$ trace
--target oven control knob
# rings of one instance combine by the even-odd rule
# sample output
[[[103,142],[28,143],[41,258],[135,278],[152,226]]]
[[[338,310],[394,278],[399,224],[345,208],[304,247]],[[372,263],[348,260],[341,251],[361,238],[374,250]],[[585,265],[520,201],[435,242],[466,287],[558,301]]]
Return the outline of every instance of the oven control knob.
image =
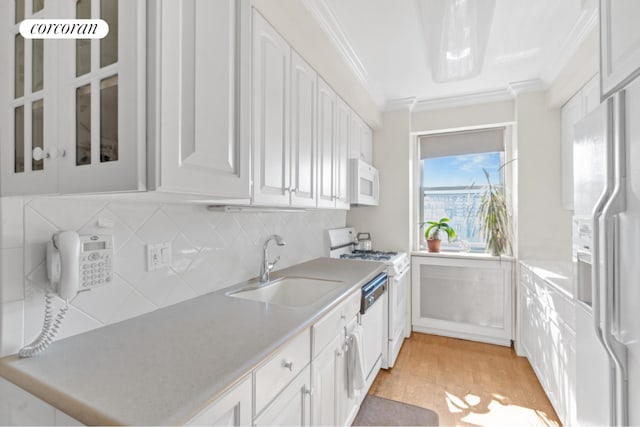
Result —
[[[374,296],[370,296],[368,299],[368,301],[370,305],[374,303],[375,299]]]

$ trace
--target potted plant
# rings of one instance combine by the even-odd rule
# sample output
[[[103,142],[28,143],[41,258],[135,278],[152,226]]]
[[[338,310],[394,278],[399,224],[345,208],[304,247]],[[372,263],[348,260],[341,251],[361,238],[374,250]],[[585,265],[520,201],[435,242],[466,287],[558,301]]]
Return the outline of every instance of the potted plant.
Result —
[[[455,230],[449,225],[449,218],[444,217],[437,221],[428,221],[423,224],[430,224],[425,231],[425,238],[427,239],[428,249],[429,252],[440,252],[440,246],[441,242],[440,237],[440,231],[444,231],[447,235],[449,242],[455,238],[456,234]]]
[[[483,169],[487,182],[478,212],[478,218],[480,223],[481,231],[486,242],[486,250],[494,256],[498,256],[510,251],[511,245],[510,213],[504,193],[502,188],[494,186],[491,182],[489,174],[487,170]]]

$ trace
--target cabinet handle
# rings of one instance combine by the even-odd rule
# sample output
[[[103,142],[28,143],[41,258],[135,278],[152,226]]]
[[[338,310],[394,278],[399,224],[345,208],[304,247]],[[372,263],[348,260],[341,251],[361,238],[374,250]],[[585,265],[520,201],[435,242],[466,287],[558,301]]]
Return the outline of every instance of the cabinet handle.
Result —
[[[346,320],[346,316],[343,312],[340,316],[340,317],[342,320]]]
[[[305,387],[304,393],[310,396],[313,394],[312,389],[307,387]]]
[[[291,361],[283,361],[283,367],[289,369],[289,371],[293,371],[293,362]]]

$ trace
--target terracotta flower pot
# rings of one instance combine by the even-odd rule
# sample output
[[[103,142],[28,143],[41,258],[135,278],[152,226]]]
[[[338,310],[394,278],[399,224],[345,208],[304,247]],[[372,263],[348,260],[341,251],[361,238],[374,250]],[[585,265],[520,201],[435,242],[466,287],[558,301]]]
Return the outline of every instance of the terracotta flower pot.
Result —
[[[440,252],[441,239],[428,239],[427,241],[428,247],[428,251],[431,252]]]

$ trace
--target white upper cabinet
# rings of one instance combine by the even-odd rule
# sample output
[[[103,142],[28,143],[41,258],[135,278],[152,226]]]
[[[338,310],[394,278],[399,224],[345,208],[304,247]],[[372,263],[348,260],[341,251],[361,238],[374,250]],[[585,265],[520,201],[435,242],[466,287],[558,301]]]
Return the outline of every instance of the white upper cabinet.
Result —
[[[640,3],[636,0],[600,0],[600,69],[602,89],[601,91],[603,99],[607,97],[627,84],[640,73],[640,27],[637,22],[640,15]]]
[[[597,75],[584,85],[581,91],[582,95],[584,114],[586,116],[597,108],[600,104],[600,84],[599,75]]]
[[[316,111],[317,73],[300,57],[262,16],[254,10],[253,15],[253,69],[252,73],[253,87],[253,204],[260,205],[306,207],[317,207],[317,176]]]
[[[318,197],[317,206],[320,208],[334,208],[336,203],[336,195],[334,178],[335,174],[334,170],[335,166],[334,160],[335,144],[336,114],[336,110],[337,98],[335,92],[319,77],[318,82],[318,126],[317,130],[318,152]]]
[[[341,99],[337,97],[336,112],[336,133],[334,163],[335,165],[334,176],[336,196],[336,202],[335,207],[339,209],[349,209],[350,204],[348,168],[349,146],[351,127],[351,118],[353,114],[347,104]]]
[[[253,204],[269,205],[290,205],[290,169],[289,165],[290,151],[289,135],[290,129],[290,117],[289,113],[290,103],[289,91],[290,85],[290,48],[286,41],[254,9],[253,16],[253,97],[252,101],[253,109]]]
[[[292,101],[291,112],[291,202],[292,206],[315,207],[317,203],[317,175],[316,164],[317,160],[316,125],[316,111],[317,73],[292,49],[291,60],[291,97]]]
[[[372,131],[358,115],[352,112],[351,129],[351,133],[350,152],[349,157],[355,159],[359,159],[373,165],[373,135]]]
[[[574,126],[584,117],[597,108],[600,103],[600,95],[599,76],[596,75],[561,108],[561,145],[562,175],[562,208],[569,210],[574,210],[573,200],[574,198],[573,192],[574,188],[573,183],[574,178],[573,173],[573,156],[574,134]]]
[[[584,116],[583,111],[584,111],[582,93],[578,92],[561,108],[561,132],[562,186],[562,208],[569,210],[573,210],[573,145],[574,125]]]
[[[363,135],[361,139],[361,149],[360,147],[362,161],[363,160],[373,166],[373,133],[371,129],[365,124],[363,128]]]
[[[156,72],[148,85],[153,89],[148,101],[156,107],[150,116],[150,140],[158,141],[151,151],[150,161],[149,188],[160,191],[228,198],[250,198],[250,117],[251,112],[250,79],[251,42],[250,37],[250,8],[248,0],[184,0],[180,1],[164,0],[150,3],[154,17],[159,23],[150,36],[150,55],[156,60]]]
[[[5,1],[0,4],[1,27],[5,29],[0,41],[0,50],[9,53],[0,69],[0,77],[5,84],[0,85],[0,98],[8,101],[0,112],[2,195],[127,191],[144,189],[145,160],[145,61],[146,1],[121,1],[61,0],[57,1]],[[103,19],[109,24],[110,31],[105,38],[72,41],[25,39],[19,34],[19,23],[24,19],[54,18]]]

